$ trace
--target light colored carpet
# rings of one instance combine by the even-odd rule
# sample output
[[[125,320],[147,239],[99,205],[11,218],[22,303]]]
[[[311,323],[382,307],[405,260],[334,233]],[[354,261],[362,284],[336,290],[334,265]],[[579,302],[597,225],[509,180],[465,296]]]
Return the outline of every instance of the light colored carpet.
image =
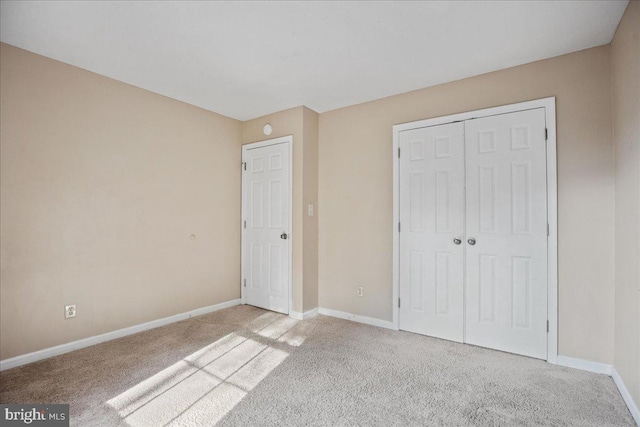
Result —
[[[71,425],[126,425],[135,426],[202,425],[244,426],[263,425],[398,425],[497,426],[506,425],[601,426],[633,426],[634,422],[612,380],[606,376],[552,365],[538,360],[402,332],[392,331],[323,316],[301,321],[248,306],[237,306],[0,373],[0,402],[5,403],[71,403]]]

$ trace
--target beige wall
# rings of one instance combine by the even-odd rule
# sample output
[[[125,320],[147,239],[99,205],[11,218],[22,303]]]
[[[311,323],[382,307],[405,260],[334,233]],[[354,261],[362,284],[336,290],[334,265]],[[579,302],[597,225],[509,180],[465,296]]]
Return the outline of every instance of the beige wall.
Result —
[[[241,126],[240,122],[3,44],[0,48],[0,141],[1,161],[0,213],[1,223],[0,332],[0,359],[10,357],[202,307],[239,298],[240,254],[240,148]],[[64,321],[64,304],[77,303],[78,318]]]
[[[613,126],[615,157],[615,183],[616,187],[615,210],[616,245],[615,250],[616,273],[615,280],[615,360],[614,365],[637,404],[640,405],[640,1],[631,1],[617,30],[611,46],[611,60],[613,99]]]
[[[318,143],[318,114],[306,107],[301,106],[242,122],[242,144],[257,142],[289,135],[293,135],[293,152],[292,215],[293,229],[291,233],[292,243],[292,289],[293,311],[301,312],[317,307],[317,216],[307,217],[307,205],[312,202],[317,209]],[[263,126],[268,123],[272,125],[273,133],[267,137],[263,133]]]
[[[319,306],[390,321],[392,312],[392,125],[400,123],[552,96],[557,96],[559,232],[559,354],[605,363],[613,363],[614,194],[609,47],[604,46],[333,111],[320,114],[319,202],[322,209],[319,216]],[[364,298],[356,297],[356,286],[364,286]]]
[[[318,307],[318,187],[318,146],[319,140],[318,135],[319,117],[318,113],[305,107],[303,111],[303,141],[304,145],[303,162],[303,216],[304,220],[303,235],[304,244],[303,253],[303,311],[307,311]],[[308,207],[312,203],[314,210],[313,216],[308,216]]]

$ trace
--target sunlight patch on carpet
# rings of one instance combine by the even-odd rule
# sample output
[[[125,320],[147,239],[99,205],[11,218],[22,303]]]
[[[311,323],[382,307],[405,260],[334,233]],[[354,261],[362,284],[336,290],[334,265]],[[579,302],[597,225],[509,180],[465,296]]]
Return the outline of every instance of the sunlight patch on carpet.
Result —
[[[253,389],[289,356],[287,348],[301,346],[307,335],[307,328],[299,321],[272,313],[267,313],[251,323],[246,337],[239,331],[227,335],[197,351],[108,401],[108,405],[115,409],[125,422],[132,427],[180,425],[212,425],[219,421]]]

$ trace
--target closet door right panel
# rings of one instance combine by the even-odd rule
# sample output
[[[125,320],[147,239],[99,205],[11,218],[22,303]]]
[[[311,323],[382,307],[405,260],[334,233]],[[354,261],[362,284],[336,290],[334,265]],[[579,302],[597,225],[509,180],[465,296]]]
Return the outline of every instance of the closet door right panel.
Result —
[[[545,113],[543,108],[465,121],[466,194],[465,327],[465,342],[472,344],[543,359],[547,358],[547,215]]]

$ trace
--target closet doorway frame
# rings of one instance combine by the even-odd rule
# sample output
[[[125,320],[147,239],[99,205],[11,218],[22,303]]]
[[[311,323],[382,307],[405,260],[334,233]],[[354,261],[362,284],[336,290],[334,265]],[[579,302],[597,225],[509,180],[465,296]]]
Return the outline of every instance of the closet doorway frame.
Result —
[[[558,350],[558,246],[557,223],[557,155],[556,132],[556,97],[549,97],[540,99],[438,117],[395,125],[393,127],[393,267],[393,298],[392,302],[393,312],[392,328],[399,331],[399,311],[398,306],[399,294],[400,254],[399,241],[400,237],[399,224],[400,220],[399,187],[399,134],[403,131],[451,123],[466,120],[541,108],[545,108],[545,121],[547,132],[546,164],[547,168],[547,214],[549,229],[549,235],[547,241],[547,311],[548,323],[547,346],[547,362],[557,364]]]

